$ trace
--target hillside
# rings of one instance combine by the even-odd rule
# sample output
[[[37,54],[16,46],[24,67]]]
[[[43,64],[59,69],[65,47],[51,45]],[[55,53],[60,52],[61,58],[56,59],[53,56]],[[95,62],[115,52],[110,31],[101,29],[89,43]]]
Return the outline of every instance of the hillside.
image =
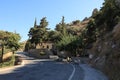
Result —
[[[81,22],[78,20],[74,21],[73,20],[71,24],[70,22],[67,26],[67,30],[69,31],[73,31],[78,35],[80,35],[85,29],[89,22],[91,18],[87,18],[83,19]]]
[[[117,0],[105,0],[100,10],[99,10],[95,8],[92,13],[92,15],[88,18],[86,18],[82,21],[79,20],[73,21],[70,23],[65,23],[65,19],[63,15],[61,22],[57,23],[55,27],[55,30],[52,31],[47,28],[48,22],[46,19],[46,17],[43,17],[40,22],[40,25],[37,25],[35,19],[34,25],[30,30],[28,33],[29,37],[28,41],[26,43],[25,50],[28,51],[31,49],[36,49],[38,44],[41,48],[45,48],[45,46],[44,44],[48,42],[52,42],[53,43],[52,48],[53,51],[61,52],[62,51],[67,52],[70,54],[70,58],[72,56],[76,57],[77,56],[84,56],[89,54],[93,56],[88,56],[90,57],[90,61],[89,61],[91,65],[101,70],[108,76],[110,80],[120,80],[120,71],[119,73],[120,67],[120,24],[120,2]]]
[[[86,51],[85,53],[92,55],[91,59],[90,60],[89,64],[99,69],[105,73],[109,78],[111,80],[120,80],[120,71],[119,73],[120,67],[120,1],[118,0],[106,0],[103,4],[103,6],[100,10],[96,9],[93,10],[91,17],[80,22],[73,24],[69,25],[70,27],[68,29],[76,30],[77,35],[81,35],[82,34],[83,41],[81,42],[84,44]],[[73,23],[75,22],[74,20]]]
[[[96,42],[95,40],[92,44],[92,47],[87,50],[87,51],[91,56],[92,54],[92,57],[90,61],[90,64],[95,67],[103,71],[109,78],[109,80],[120,80],[120,71],[119,73],[120,67],[120,11],[119,7],[120,3],[116,2],[119,0],[106,0],[103,5],[103,6],[96,14],[92,15],[93,20],[94,18],[95,25],[92,26],[96,27],[96,31],[97,30],[95,34],[93,35],[97,35]]]
[[[119,37],[120,33],[120,23],[118,24],[117,24],[111,32],[107,33],[106,32],[106,36],[105,34],[101,40],[101,38],[97,39],[97,40],[93,45],[92,49],[89,50],[89,54],[90,52],[93,56],[93,57],[90,64],[94,65],[93,66],[98,68],[99,69],[100,69],[109,76],[110,80],[118,80],[120,79],[119,75],[120,77],[120,71],[119,73],[120,67],[120,35]]]

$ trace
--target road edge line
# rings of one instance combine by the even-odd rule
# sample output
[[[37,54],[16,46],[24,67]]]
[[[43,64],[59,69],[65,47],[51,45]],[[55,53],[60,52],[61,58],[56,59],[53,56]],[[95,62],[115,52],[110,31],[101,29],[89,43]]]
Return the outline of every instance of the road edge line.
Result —
[[[74,65],[70,64],[73,68],[73,70],[68,80],[72,80],[73,77],[75,73],[75,69]]]

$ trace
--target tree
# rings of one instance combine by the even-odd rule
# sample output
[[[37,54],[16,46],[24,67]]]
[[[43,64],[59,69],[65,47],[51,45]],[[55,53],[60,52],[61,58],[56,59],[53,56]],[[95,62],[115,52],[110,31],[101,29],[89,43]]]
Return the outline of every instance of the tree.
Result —
[[[32,48],[32,46],[30,40],[31,39],[28,39],[25,45],[24,51],[27,51]]]
[[[12,33],[9,34],[9,38],[8,36],[6,42],[6,46],[8,46],[13,52],[14,54],[14,51],[18,50],[20,46],[19,42],[21,38],[19,34],[15,33],[10,32]]]
[[[63,36],[64,35],[68,34],[67,33],[66,29],[66,25],[65,20],[63,15],[61,23],[62,29]]]
[[[2,55],[1,60],[1,62],[3,57],[4,51],[4,47],[6,46],[12,50],[14,54],[15,49],[16,50],[19,49],[20,45],[19,46],[20,35],[16,33],[5,31],[0,31],[0,43],[2,47],[2,52],[1,57]]]
[[[98,13],[99,12],[97,8],[95,8],[92,13],[92,17],[96,16]]]
[[[4,48],[6,37],[6,32],[4,31],[0,31],[0,45],[2,49],[1,54],[1,60],[0,61],[2,62],[4,52]]]
[[[71,22],[73,23],[71,24],[75,25],[80,24],[80,20],[76,20]]]
[[[61,21],[58,25],[57,23],[55,30],[61,33],[61,35],[66,35],[67,34],[66,27],[67,26],[65,22],[64,16],[63,16]]]
[[[54,42],[55,43],[60,40],[60,33],[57,31],[49,31],[48,34],[48,41]]]
[[[60,38],[62,39],[56,43],[57,48],[61,51],[63,50],[64,51],[68,51],[72,54],[70,55],[77,56],[75,55],[79,54],[79,49],[83,49],[84,45],[82,37],[75,36],[70,34],[66,35],[64,35]]]
[[[34,28],[37,27],[37,21],[35,17]]]
[[[111,31],[113,28],[118,22],[116,22],[116,18],[119,19],[118,17],[120,17],[120,8],[119,10],[117,6],[116,8],[116,5],[115,0],[105,0],[105,3],[104,1],[103,6],[97,14],[98,15],[94,16],[96,24],[98,25],[96,26],[104,25],[104,27],[101,27],[97,28],[101,31],[103,28],[104,30],[105,31]]]
[[[47,29],[48,23],[46,19],[46,17],[43,17],[40,22],[40,26],[39,24],[38,26],[35,19],[34,25],[35,26],[31,28],[28,35],[30,39],[31,44],[32,44],[36,45],[33,47],[36,48],[37,44],[40,44],[42,47],[43,40],[44,42],[48,40],[48,29],[49,31],[48,27]]]
[[[41,19],[40,26],[42,28],[46,28],[48,25],[48,21],[47,23],[46,17],[44,17]]]
[[[87,42],[90,43],[94,42],[96,39],[96,25],[94,19],[91,19],[88,24],[86,28],[88,30],[86,32]]]
[[[55,30],[62,33],[62,27],[60,22],[58,25],[57,23]]]

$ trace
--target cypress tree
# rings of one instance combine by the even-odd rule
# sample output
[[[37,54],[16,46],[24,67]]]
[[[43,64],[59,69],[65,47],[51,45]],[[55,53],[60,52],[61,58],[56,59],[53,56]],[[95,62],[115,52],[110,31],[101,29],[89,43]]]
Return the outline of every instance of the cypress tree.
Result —
[[[34,28],[38,26],[37,25],[36,17],[34,23]]]

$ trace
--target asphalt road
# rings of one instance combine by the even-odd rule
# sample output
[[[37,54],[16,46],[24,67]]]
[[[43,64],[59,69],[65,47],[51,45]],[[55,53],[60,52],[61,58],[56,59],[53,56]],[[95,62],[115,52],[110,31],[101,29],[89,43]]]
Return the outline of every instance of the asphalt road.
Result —
[[[23,67],[15,68],[17,69],[12,69],[1,72],[0,73],[0,80],[83,80],[84,75],[83,71],[78,65],[74,65],[66,63],[61,62],[49,61],[45,61],[33,60],[35,61],[31,64],[28,64]]]
[[[81,64],[81,65],[72,64],[72,63],[63,62],[59,62],[51,60],[42,59],[42,60],[30,58],[31,57],[25,56],[23,53],[22,55],[20,54],[24,59],[24,64],[23,64],[19,66],[3,69],[0,70],[0,80],[107,80],[107,79],[102,73],[95,70],[86,65]]]

